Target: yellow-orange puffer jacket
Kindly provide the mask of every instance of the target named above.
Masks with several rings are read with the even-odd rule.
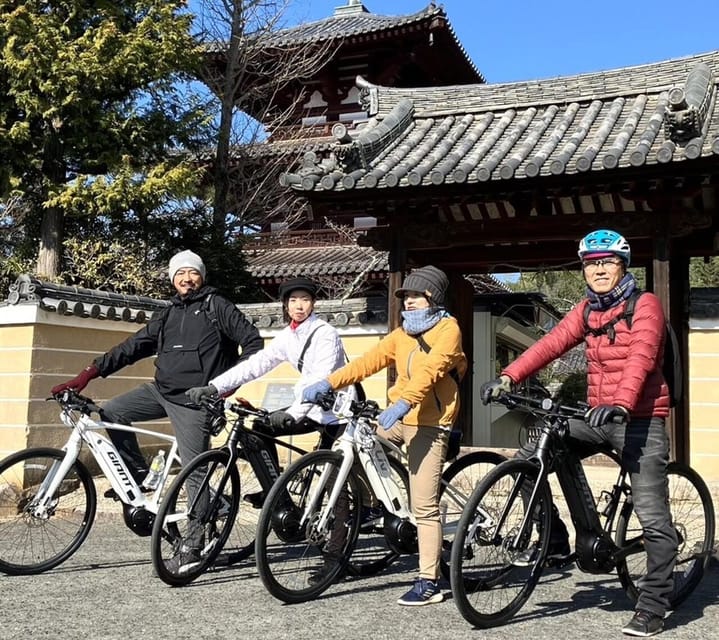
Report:
[[[467,360],[462,350],[460,329],[454,317],[446,317],[421,336],[430,348],[429,354],[424,352],[416,338],[407,334],[402,328],[395,329],[361,357],[352,361],[329,376],[328,381],[335,390],[359,381],[395,363],[397,372],[397,381],[388,391],[389,402],[395,402],[400,399],[407,401],[412,407],[410,411],[401,421],[406,424],[416,426],[440,426],[451,427],[459,411],[459,396],[457,384],[450,373],[455,368],[461,378],[467,367]]]

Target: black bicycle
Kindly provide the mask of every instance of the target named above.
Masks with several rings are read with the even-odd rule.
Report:
[[[579,453],[568,446],[568,423],[571,418],[583,418],[586,408],[560,406],[548,399],[540,400],[516,394],[503,394],[493,401],[528,414],[535,420],[537,445],[534,456],[528,460],[510,459],[489,472],[476,488],[460,518],[450,560],[453,597],[463,617],[476,627],[487,628],[505,623],[519,610],[531,595],[547,562],[553,501],[549,483],[549,475],[555,472],[576,530],[575,550],[566,562],[574,562],[584,572],[604,574],[615,570],[626,593],[635,602],[638,596],[638,583],[646,571],[646,560],[641,527],[634,511],[628,471],[622,467],[620,458],[611,450],[601,450],[620,467],[615,485],[595,497],[589,485]],[[712,499],[707,486],[698,474],[685,464],[674,462],[668,466],[670,508],[679,543],[671,605],[675,607],[688,597],[701,580],[713,552],[715,521]]]
[[[230,402],[215,398],[203,401],[209,417],[211,434],[217,437],[228,425],[228,414],[234,415],[226,441],[222,447],[204,452],[189,462],[177,476],[165,495],[154,524],[151,541],[152,562],[158,577],[171,586],[183,586],[193,581],[218,563],[218,558],[223,551],[222,565],[243,561],[253,553],[259,512],[263,499],[280,475],[279,463],[269,451],[271,442],[284,449],[288,463],[308,452],[272,435],[268,410],[254,407],[245,400]],[[365,554],[358,557],[351,567],[352,574],[368,575],[381,570],[395,557],[385,549],[378,550],[373,542],[376,519],[368,505],[362,528]],[[391,474],[398,486],[408,491],[408,473],[399,460],[390,458]],[[190,538],[201,545],[196,557],[187,562],[178,562],[177,555],[187,553],[187,542]],[[245,425],[247,418],[253,421],[253,429]],[[322,424],[312,423],[318,431],[322,429]]]

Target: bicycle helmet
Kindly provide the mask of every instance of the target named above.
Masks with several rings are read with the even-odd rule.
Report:
[[[292,291],[299,290],[306,291],[314,299],[316,299],[318,287],[316,283],[308,278],[298,277],[282,282],[279,286],[278,290],[280,298],[283,302],[286,302]]]
[[[625,262],[626,266],[630,265],[631,252],[629,243],[623,236],[613,230],[602,229],[591,232],[587,235],[579,242],[578,258],[583,259],[586,255],[596,253],[612,253],[618,256]]]

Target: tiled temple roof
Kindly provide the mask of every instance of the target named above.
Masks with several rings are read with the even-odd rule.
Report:
[[[476,77],[476,82],[484,82],[484,78],[469,57],[448,21],[444,7],[431,3],[425,8],[413,14],[396,16],[382,15],[372,13],[358,1],[350,0],[347,5],[337,7],[333,15],[319,20],[280,30],[273,34],[266,44],[279,47],[339,40],[354,40],[359,43],[375,41],[379,38],[393,38],[411,28],[422,28],[431,31],[441,23],[451,36],[452,42]]]
[[[719,51],[640,66],[538,81],[408,89],[374,86],[358,78],[363,105],[371,119],[353,132],[336,124],[334,149],[316,150],[317,160],[313,165],[304,157],[303,162],[282,176],[282,183],[302,192],[325,192],[419,186],[495,183],[539,177],[588,175],[616,169],[645,169],[719,155],[719,102],[716,98],[719,75]]]

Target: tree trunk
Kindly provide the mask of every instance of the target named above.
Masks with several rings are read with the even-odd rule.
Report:
[[[36,266],[36,272],[39,277],[44,278],[55,278],[59,272],[60,260],[62,243],[63,215],[59,209],[54,208],[44,210],[42,222],[38,255]]]

